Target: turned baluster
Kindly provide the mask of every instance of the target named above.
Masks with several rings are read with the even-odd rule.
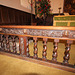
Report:
[[[59,40],[57,39],[55,39],[54,42],[54,48],[52,57],[52,61],[55,61],[56,63],[57,59],[57,54],[58,44]]]
[[[71,45],[73,42],[74,41],[67,40],[67,43],[64,54],[65,54],[64,58],[63,56],[64,60],[63,62],[67,64],[68,63],[70,62],[68,62],[70,58],[70,53],[69,53],[71,46]]]
[[[29,38],[27,38],[27,43],[26,48],[27,46],[26,52],[26,56],[29,57],[30,56],[29,51]]]
[[[3,48],[3,35],[1,35],[1,48]]]
[[[16,48],[15,36],[12,36],[13,48],[13,53],[17,53]]]
[[[3,38],[3,50],[5,51],[6,50],[5,47],[5,35]]]
[[[37,52],[38,54],[37,42],[37,38],[35,37],[33,38],[34,42],[34,56],[33,56],[36,60],[38,57]]]
[[[47,60],[46,56],[47,54],[46,50],[47,52],[47,38],[43,38],[44,43],[43,48],[43,52],[42,56],[44,56],[42,58],[43,60]]]
[[[6,35],[6,46],[7,50],[6,51],[10,52],[10,48],[9,41],[9,35]]]
[[[1,36],[1,49],[4,50],[5,50],[4,39],[2,34]]]

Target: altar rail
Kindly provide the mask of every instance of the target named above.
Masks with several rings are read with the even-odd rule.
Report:
[[[20,58],[25,60],[30,61],[44,65],[51,67],[51,66],[57,68],[68,71],[73,72],[75,72],[75,65],[73,64],[69,64],[70,53],[69,53],[71,45],[75,40],[75,27],[61,27],[45,26],[0,26],[0,54],[4,54],[15,57]],[[60,41],[61,40],[67,40],[66,46],[65,48],[64,57],[62,57],[63,59],[62,63],[57,61],[57,54],[58,44]],[[48,39],[53,39],[54,41],[54,47],[52,57],[52,59],[48,60],[46,56],[47,56],[47,43]],[[37,46],[38,38],[42,38],[44,43],[43,44],[42,58],[38,58],[38,48]],[[32,56],[30,55],[29,44],[29,42],[30,38],[33,38],[34,42],[34,53],[33,51],[34,55]],[[17,42],[19,42],[18,45],[17,47]]]

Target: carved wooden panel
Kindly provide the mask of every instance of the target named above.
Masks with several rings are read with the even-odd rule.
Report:
[[[71,30],[54,30],[40,29],[28,29],[14,28],[2,28],[2,30],[0,32],[10,34],[15,34],[26,35],[24,34],[35,36],[43,36],[47,37],[60,38],[66,38],[75,39],[75,31]]]
[[[75,31],[65,30],[40,30],[36,29],[38,30],[34,29],[28,29],[27,32],[28,35],[39,36],[54,37],[55,38],[71,38],[75,39]]]
[[[3,28],[3,30],[1,32],[9,34],[24,34],[24,29],[20,29],[14,28]]]

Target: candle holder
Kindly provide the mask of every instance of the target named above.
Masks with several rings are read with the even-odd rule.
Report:
[[[59,9],[59,16],[60,14],[61,7],[57,8]]]

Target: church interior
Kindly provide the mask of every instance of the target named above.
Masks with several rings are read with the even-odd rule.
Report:
[[[75,51],[74,53],[75,47],[75,0],[0,0],[0,75],[68,75],[75,75]]]

